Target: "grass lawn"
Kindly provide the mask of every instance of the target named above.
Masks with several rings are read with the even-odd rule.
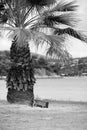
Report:
[[[56,109],[54,108],[47,108],[49,109],[43,108],[30,108],[29,106],[23,105],[15,105],[9,104],[6,102],[1,101],[0,104],[0,130],[87,130],[87,104],[79,104],[64,104],[60,103]],[[54,106],[55,108],[55,105]]]
[[[36,84],[34,88],[35,97],[38,98],[36,97],[43,99],[48,99],[49,101],[49,108],[40,108],[34,107],[32,108],[28,106],[24,105],[10,104],[6,102],[6,85],[5,81],[1,81],[0,84],[0,130],[45,130],[87,130],[87,77],[73,77],[73,78],[45,79],[38,79]],[[53,101],[49,100],[51,99],[55,100]]]

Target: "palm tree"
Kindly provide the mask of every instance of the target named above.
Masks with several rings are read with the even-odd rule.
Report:
[[[0,0],[0,30],[5,30],[9,31],[8,36],[12,38],[12,45],[10,50],[10,54],[11,66],[7,76],[7,87],[8,91],[7,96],[7,100],[12,103],[17,102],[25,102],[29,104],[29,105],[33,105],[34,97],[33,91],[33,87],[35,82],[34,71],[34,69],[32,65],[32,60],[30,52],[29,44],[32,39],[33,41],[38,48],[39,45],[43,45],[46,44],[47,46],[47,54],[50,55],[61,57],[65,59],[66,57],[66,52],[64,44],[65,39],[68,35],[76,38],[84,42],[86,42],[86,36],[75,30],[74,28],[77,21],[75,17],[75,13],[77,6],[76,4],[75,6],[75,1],[69,2],[65,2],[61,1],[61,2],[54,0]]]

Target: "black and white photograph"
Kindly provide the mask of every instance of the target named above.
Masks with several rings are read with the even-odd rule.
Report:
[[[87,0],[0,0],[0,130],[87,130]]]

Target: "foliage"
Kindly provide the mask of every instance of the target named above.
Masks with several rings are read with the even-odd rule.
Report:
[[[47,60],[43,58],[39,58],[38,61],[39,68],[40,67],[45,68],[49,65],[48,64]]]
[[[18,91],[22,90],[23,93],[23,91],[32,90],[32,97],[31,97],[33,100],[33,86],[35,82],[33,66],[31,57],[30,52],[29,44],[32,40],[37,48],[38,48],[40,44],[42,48],[45,43],[47,55],[51,55],[53,57],[60,58],[58,59],[66,60],[70,58],[70,56],[67,52],[64,42],[68,36],[71,36],[80,40],[84,42],[87,42],[87,36],[86,36],[77,30],[75,28],[78,20],[76,14],[75,16],[75,12],[77,7],[75,1],[68,2],[56,0],[0,0],[0,30],[6,30],[8,33],[8,37],[12,39],[12,44],[10,54],[11,66],[8,73],[7,78],[8,98],[13,97],[12,95],[12,91],[8,90],[14,89]],[[49,69],[48,64],[43,59],[39,59],[39,64],[40,68],[44,64],[46,69]],[[17,96],[19,95],[18,93]]]
[[[0,27],[1,30],[5,29],[6,30],[10,31],[10,36],[8,36],[12,38],[16,36],[17,36],[18,43],[17,41],[18,46],[24,46],[22,45],[26,42],[23,41],[29,41],[32,39],[37,47],[40,45],[38,44],[43,44],[41,45],[47,44],[48,46],[47,54],[52,55],[57,57],[61,55],[64,55],[62,58],[65,58],[65,50],[64,42],[68,35],[72,36],[85,42],[87,42],[87,37],[83,34],[82,33],[75,30],[75,26],[78,20],[76,16],[75,18],[75,12],[78,6],[76,5],[75,1],[67,2],[63,1],[49,0],[8,0],[1,0],[0,5],[0,23],[2,24]],[[48,29],[49,31],[50,29],[50,33],[46,33]],[[7,26],[3,26],[4,23]]]
[[[50,74],[51,73],[59,74],[59,75],[63,73],[66,75],[70,76],[71,75],[78,75],[78,71],[82,70],[83,73],[87,73],[87,60],[86,56],[85,58],[78,59],[78,64],[72,66],[74,59],[72,59],[72,64],[68,64],[68,62],[64,64],[62,64],[60,61],[56,62],[53,64],[49,61],[49,58],[48,60],[45,58],[44,57],[38,58],[38,55],[32,54],[32,58],[33,64],[35,70],[35,74],[38,75],[42,75],[42,70],[45,69],[46,73],[48,70]],[[10,55],[9,51],[0,51],[0,76],[6,76],[8,72],[8,71],[10,68],[11,61],[10,60]],[[61,67],[64,65],[64,66],[63,70]],[[39,72],[40,70],[40,74]],[[51,60],[52,62],[52,59]]]
[[[61,63],[57,62],[59,63],[56,63],[50,66],[52,68],[53,72],[54,72],[58,75],[60,75]]]
[[[49,58],[48,60],[44,57],[40,57],[40,55],[38,59],[38,55],[32,54],[32,58],[34,69],[36,70],[36,74],[40,72],[38,72],[39,70],[37,69],[43,69],[43,68],[48,71],[52,73],[56,72],[55,73],[59,70],[56,70],[59,68],[60,64],[61,63],[55,63],[53,66],[52,63],[49,62]],[[8,51],[0,51],[0,75],[5,76],[7,75],[8,71],[10,68],[11,63],[10,58],[10,52]]]

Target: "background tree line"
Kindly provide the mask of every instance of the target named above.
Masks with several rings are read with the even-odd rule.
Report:
[[[71,76],[78,75],[80,73],[87,73],[87,59],[86,57],[82,58],[78,58],[76,63],[74,63],[75,61],[75,59],[72,59],[72,62],[69,64],[68,62],[71,62],[69,61],[65,64],[63,62],[63,65],[60,61],[54,62],[50,62],[49,59],[45,58],[47,57],[41,56],[36,55],[38,54],[32,53],[32,60],[35,72],[35,75],[47,75],[49,76],[54,74],[57,75],[61,75],[62,73],[66,75],[67,76]],[[0,76],[6,76],[10,68],[11,63],[10,58],[10,52],[8,51],[0,51]]]
[[[58,74],[60,70],[61,66],[61,63],[57,62],[59,63],[54,63],[50,62],[44,57],[40,56],[42,57],[39,56],[39,59],[37,54],[33,54],[32,52],[32,57],[31,55],[33,64],[35,70],[35,74],[38,74],[39,76],[39,71],[43,69],[45,70],[47,75],[50,75],[52,73]],[[0,51],[0,76],[6,76],[10,68],[11,63],[10,58],[10,52],[8,51]],[[43,73],[42,70],[41,73]]]

